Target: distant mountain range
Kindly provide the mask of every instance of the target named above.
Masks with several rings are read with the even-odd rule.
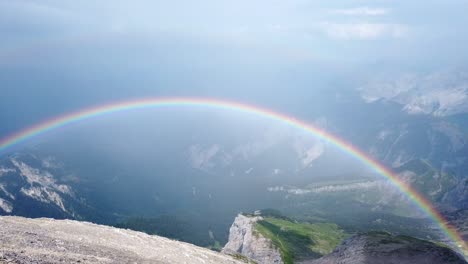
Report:
[[[211,127],[208,121],[193,129],[193,138],[177,141],[170,129],[162,133],[163,140],[133,137],[133,141],[122,147],[97,144],[104,138],[74,135],[72,140],[64,137],[60,143],[48,142],[26,146],[14,153],[7,153],[0,157],[0,214],[33,217],[68,218],[129,227],[154,234],[162,234],[207,247],[218,248],[227,242],[229,225],[238,212],[274,207],[302,221],[323,221],[335,223],[347,229],[363,232],[369,229],[385,230],[426,239],[443,239],[435,226],[420,212],[408,205],[408,198],[362,164],[323,141],[291,128],[266,125],[255,131],[243,130],[232,135],[222,133],[239,127],[254,128],[258,121],[246,124],[238,120],[223,126],[213,124],[214,133],[206,133],[206,126]],[[389,167],[431,201],[462,232],[466,231],[468,200],[468,122],[468,115],[464,113],[437,115],[422,113],[406,113],[399,102],[385,98],[367,102],[343,98],[311,111],[310,122],[346,139]],[[148,228],[149,219],[162,224],[157,227]],[[176,135],[186,136],[182,124]],[[111,143],[127,141],[112,139]]]
[[[410,114],[427,114],[435,116],[446,116],[468,112],[468,75],[466,71],[456,70],[451,71],[437,72],[429,74],[405,74],[400,76],[384,77],[376,77],[361,87],[359,89],[364,100],[368,102],[373,102],[379,100],[386,100],[395,102],[402,105],[401,109]]]

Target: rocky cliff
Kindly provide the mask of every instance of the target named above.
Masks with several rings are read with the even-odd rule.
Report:
[[[396,236],[383,232],[370,232],[370,233],[355,235],[347,239],[330,254],[319,259],[307,262],[303,262],[303,264],[334,264],[338,263],[353,264],[372,264],[376,263],[385,264],[424,264],[428,263],[435,264],[466,264],[467,262],[460,256],[450,249],[430,242],[404,236]]]
[[[279,249],[276,248],[271,241],[255,231],[255,225],[257,221],[262,220],[261,216],[250,217],[239,214],[235,219],[230,229],[229,240],[221,252],[232,255],[237,255],[239,254],[252,260],[259,264],[271,264],[275,263],[279,264],[283,263]]]
[[[46,263],[196,263],[231,264],[242,263],[232,257],[186,243],[180,242],[157,236],[152,236],[139,232],[98,225],[90,223],[67,220],[56,220],[43,218],[37,219],[31,219],[19,217],[4,216],[0,218],[0,263],[33,263],[37,264]]]

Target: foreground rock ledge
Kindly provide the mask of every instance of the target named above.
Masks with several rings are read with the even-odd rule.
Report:
[[[190,244],[176,241],[161,237],[148,235],[144,233],[88,223],[69,220],[57,220],[44,218],[32,219],[17,217],[6,216],[0,218],[0,263],[207,263],[227,263],[231,264],[242,263],[229,256]]]

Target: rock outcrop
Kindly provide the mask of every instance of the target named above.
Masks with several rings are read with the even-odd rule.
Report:
[[[89,209],[80,195],[75,190],[75,183],[65,179],[68,172],[61,166],[63,165],[50,158],[40,158],[33,154],[16,153],[4,158],[0,158],[0,215],[16,215],[28,217],[42,217],[80,219],[83,212],[88,213]]]
[[[262,236],[262,235],[255,231],[255,223],[260,220],[262,220],[262,216],[256,216],[250,217],[239,214],[235,219],[230,229],[229,240],[221,252],[232,255],[242,255],[254,261],[259,264],[275,264],[273,263],[281,264],[283,263],[280,252],[272,242],[272,241]]]
[[[396,236],[383,232],[370,232],[370,233],[355,235],[347,239],[330,254],[319,259],[307,262],[303,262],[303,264],[334,264],[338,263],[351,264],[373,264],[377,263],[384,264],[424,264],[428,263],[435,264],[466,264],[467,262],[459,255],[450,249],[433,243],[406,236]]]
[[[5,216],[0,218],[0,263],[33,263],[37,264],[44,263],[197,263],[230,264],[243,263],[230,256],[186,243],[176,241],[161,237],[148,235],[144,233],[88,223],[69,220],[56,220],[44,218],[32,219],[17,217]]]

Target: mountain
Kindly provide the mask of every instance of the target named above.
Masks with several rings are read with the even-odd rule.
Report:
[[[210,175],[198,169],[174,174],[167,170],[168,176],[191,175],[183,181],[171,183],[154,181],[155,177],[142,178],[142,184],[116,179],[123,166],[119,163],[108,164],[112,170],[108,171],[84,162],[76,164],[69,160],[32,152],[23,152],[9,155],[0,160],[0,215],[17,215],[27,217],[41,217],[64,218],[96,222],[172,238],[200,246],[218,249],[228,241],[229,227],[238,211],[251,211],[253,207],[273,207],[302,222],[326,222],[335,223],[351,232],[364,232],[370,230],[387,230],[391,232],[447,242],[434,226],[410,206],[406,206],[407,198],[382,180],[372,178],[333,180],[319,180],[315,183],[299,187],[268,184],[271,178],[256,181],[258,172],[268,174],[268,157],[247,166],[263,165],[237,177],[225,176],[219,179],[218,174]],[[433,201],[456,201],[460,205],[466,202],[465,187],[457,183],[459,179],[450,174],[440,172],[424,160],[415,160],[400,167],[398,172],[409,179],[412,185],[424,193],[430,194]],[[287,182],[289,177],[284,177],[285,168],[276,175],[269,172],[269,177],[285,178],[281,181]],[[224,181],[229,182],[230,188],[222,188]],[[175,203],[181,203],[180,208],[170,208]],[[100,181],[99,175],[107,175]],[[242,192],[249,196],[238,196]],[[162,210],[152,214],[151,210]],[[463,223],[463,219],[458,219],[457,223]],[[452,192],[455,187],[459,192]],[[126,195],[119,195],[121,190]],[[123,199],[130,201],[124,204]]]
[[[291,264],[300,261],[315,259],[331,252],[344,238],[346,234],[334,224],[326,223],[312,223],[298,222],[281,215],[278,211],[270,209],[257,211],[253,214],[239,214],[235,219],[230,229],[229,240],[227,244],[223,248],[222,252],[233,255],[242,255],[260,264],[277,263]]]
[[[350,236],[333,224],[327,223],[312,223],[298,222],[268,210],[264,213],[257,211],[253,214],[245,215],[241,214],[236,217],[230,230],[229,241],[221,252],[237,256],[241,255],[260,264],[276,263],[287,264],[297,263],[306,264],[333,264],[337,263],[352,264],[380,263],[385,264],[401,263],[406,264],[431,263],[435,264],[450,263],[462,264],[467,263],[463,257],[445,245],[402,235],[393,235],[387,232],[373,231],[355,234]]]
[[[279,249],[273,245],[271,240],[261,235],[258,235],[255,231],[255,226],[257,222],[263,219],[262,217],[258,216],[254,217],[250,217],[239,214],[235,219],[230,229],[229,236],[229,240],[222,250],[222,252],[233,256],[240,255],[252,260],[260,264],[267,263],[283,264],[282,256]]]
[[[241,211],[247,212],[260,208],[275,208],[302,222],[317,221],[335,223],[351,232],[364,232],[370,230],[382,230],[432,240],[444,240],[443,235],[424,213],[414,208],[407,196],[371,169],[328,143],[296,129],[256,118],[245,121],[245,116],[227,118],[224,114],[214,117],[203,112],[203,123],[196,113],[175,127],[169,123],[142,131],[139,121],[118,130],[118,134],[108,134],[108,126],[99,122],[99,127],[84,128],[39,142],[31,142],[16,151],[23,154],[7,153],[0,158],[0,214],[33,217],[69,218],[120,226],[178,239],[201,246],[218,248],[228,240],[228,231],[234,217]],[[440,212],[449,215],[453,211],[466,209],[468,180],[466,176],[468,147],[466,117],[461,114],[456,116],[409,115],[393,102],[379,100],[369,103],[345,99],[337,103],[330,98],[330,109],[340,109],[332,112],[325,106],[298,117],[342,137],[389,167],[408,183],[427,197]],[[193,136],[186,137],[189,128]]]
[[[467,263],[463,258],[447,247],[430,242],[406,236],[395,236],[385,232],[369,232],[367,233],[354,235],[347,239],[330,254],[317,260],[302,263],[305,264],[332,264],[336,263],[357,264],[369,264],[373,263],[390,264],[398,263],[401,264],[420,264],[418,263],[447,264],[451,263],[462,264]]]
[[[401,110],[411,114],[428,114],[436,116],[445,116],[468,112],[468,88],[467,84],[468,80],[468,74],[463,70],[449,70],[445,71],[434,72],[430,74],[406,74],[398,76],[384,76],[375,77],[359,88],[362,98],[369,103],[378,100],[387,100],[395,102],[401,105]]]
[[[239,214],[230,228],[229,241],[224,247],[222,252],[233,255],[241,255],[260,264],[274,263],[329,264],[341,263],[345,264],[386,263],[409,263],[413,264],[424,263],[467,263],[463,257],[445,245],[402,235],[395,235],[385,232],[373,231],[349,235],[335,225],[328,223],[311,223],[299,222],[284,216],[275,210],[268,209],[256,211],[252,214]]]
[[[73,218],[78,219],[83,217],[79,214],[85,210],[89,210],[84,202],[72,186],[74,182],[66,178],[67,174],[53,160],[41,159],[31,154],[14,154],[0,160],[0,215],[10,214],[31,217]]]
[[[451,226],[454,226],[465,241],[468,241],[468,209],[464,209],[460,210],[449,213],[446,214],[446,218]]]
[[[389,264],[393,263],[412,264],[424,263],[445,264],[463,264],[467,263],[463,258],[445,246],[407,236],[397,236],[378,231],[357,234],[347,238],[341,244],[331,251],[346,235],[338,229],[333,229],[330,224],[318,225],[297,222],[266,210],[263,216],[260,212],[253,215],[238,215],[231,228],[229,241],[220,253],[190,244],[139,232],[72,220],[57,220],[45,218],[32,219],[20,217],[0,216],[0,263],[118,263],[279,263],[325,264],[334,263],[355,264],[378,263]],[[309,252],[306,258],[303,252]],[[334,234],[336,239],[330,239]]]
[[[31,219],[19,217],[3,216],[0,219],[0,263],[77,263],[193,263],[234,264],[242,262],[231,257],[207,249],[157,236],[152,236],[139,232],[98,225],[86,222],[81,222],[69,220],[56,220],[44,218],[36,219]]]

